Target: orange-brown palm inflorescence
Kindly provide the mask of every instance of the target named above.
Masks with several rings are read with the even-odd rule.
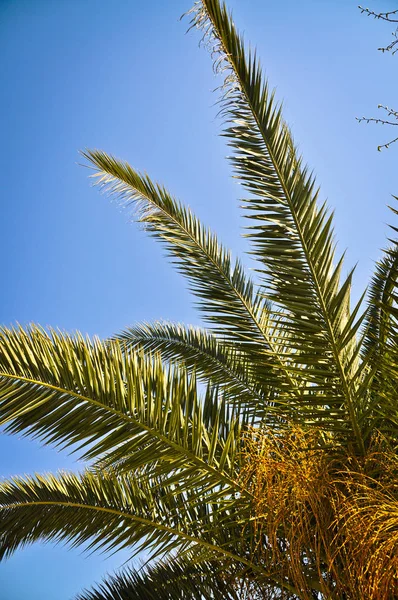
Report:
[[[314,599],[314,590],[321,592],[325,598],[344,598],[378,600],[387,600],[398,597],[398,512],[397,486],[398,460],[380,437],[375,438],[364,457],[354,459],[352,454],[342,449],[340,453],[332,451],[321,431],[292,426],[289,430],[280,433],[251,429],[245,435],[242,470],[240,477],[240,484],[252,493],[251,548],[253,558],[272,569],[275,578],[292,581],[303,599]],[[311,569],[314,576],[312,581],[307,578]]]

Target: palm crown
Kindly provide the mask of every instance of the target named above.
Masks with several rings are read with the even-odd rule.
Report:
[[[128,546],[135,553],[145,548],[154,562],[141,571],[126,570],[80,596],[81,600],[175,598],[393,598],[398,594],[397,421],[396,384],[398,364],[396,291],[398,262],[396,241],[383,254],[370,285],[366,310],[361,309],[364,295],[353,308],[350,304],[352,272],[341,280],[343,257],[336,257],[331,213],[320,203],[314,177],[299,156],[280,108],[261,72],[256,52],[247,51],[224,5],[217,0],[200,0],[189,13],[192,27],[199,28],[223,79],[220,102],[234,172],[246,190],[244,204],[258,277],[253,281],[207,228],[162,186],[128,165],[100,151],[85,151],[97,182],[133,209],[140,223],[163,244],[177,269],[186,277],[208,328],[202,329],[164,322],[134,326],[105,342],[32,327],[0,330],[0,421],[11,432],[24,432],[47,443],[76,448],[91,465],[84,473],[21,477],[0,483],[0,557],[6,557],[23,545],[44,538],[114,550]]]

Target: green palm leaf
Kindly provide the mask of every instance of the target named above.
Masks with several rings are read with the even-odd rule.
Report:
[[[207,562],[197,564],[191,560],[183,559],[174,556],[164,562],[160,562],[155,565],[140,569],[129,568],[105,580],[93,589],[78,596],[76,600],[238,600],[242,596],[233,588],[233,578],[227,573],[227,582],[218,565]]]
[[[166,561],[161,561],[154,565],[139,569],[129,568],[105,579],[92,589],[84,592],[78,596],[75,600],[273,600],[280,599],[289,600],[297,597],[283,591],[283,596],[271,586],[258,586],[255,581],[247,582],[242,582],[233,570],[225,566],[221,569],[217,563],[205,562],[197,562],[195,555],[189,559],[173,556]]]
[[[192,488],[179,493],[172,492],[170,487],[151,475],[140,474],[139,478],[129,474],[124,475],[95,471],[80,475],[64,474],[18,478],[0,483],[0,558],[9,556],[18,548],[38,540],[65,541],[73,545],[83,544],[89,549],[114,550],[124,548],[131,548],[133,555],[143,549],[155,556],[177,550],[182,554],[196,551],[201,561],[216,560],[241,566],[241,573],[248,569],[256,574],[257,581],[268,585],[275,582],[269,572],[251,558],[242,535],[242,503],[231,501],[218,505],[205,503]]]
[[[164,322],[160,323],[154,322],[130,327],[113,338],[118,340],[129,348],[143,347],[146,351],[155,352],[160,352],[163,359],[173,361],[180,360],[184,367],[196,372],[205,381],[210,381],[221,388],[231,402],[251,406],[255,409],[257,414],[267,410],[267,382],[262,386],[256,379],[256,370],[254,373],[249,357],[226,340],[221,340],[207,330],[178,324]],[[271,389],[269,395],[273,394]]]
[[[384,353],[389,336],[396,328],[396,315],[394,310],[398,297],[397,293],[398,281],[398,245],[397,240],[391,240],[392,244],[388,249],[384,251],[383,256],[380,261],[376,264],[376,270],[371,282],[368,297],[368,313],[366,319],[366,329],[364,341],[364,360],[373,363]],[[395,214],[398,214],[398,210],[392,209]],[[392,227],[393,231],[397,231],[396,227]]]
[[[225,134],[234,153],[231,159],[237,176],[253,197],[245,201],[252,223],[249,236],[254,246],[254,254],[261,264],[260,268],[271,297],[285,312],[284,324],[292,333],[289,339],[291,358],[311,386],[319,388],[320,393],[345,405],[349,418],[352,433],[359,447],[364,448],[357,411],[358,407],[356,368],[356,345],[355,334],[363,318],[355,321],[359,304],[351,314],[349,302],[352,272],[340,286],[339,279],[343,259],[333,266],[334,252],[332,220],[324,204],[318,207],[318,193],[313,176],[304,165],[296,150],[291,134],[283,119],[281,110],[263,77],[256,53],[245,50],[243,39],[237,32],[224,5],[217,0],[201,0],[191,11],[192,18],[191,25],[202,30],[215,59],[216,69],[224,74],[222,114],[227,124]]]
[[[217,389],[209,388],[201,401],[195,377],[174,365],[164,366],[160,357],[133,350],[125,353],[117,342],[103,343],[96,339],[91,341],[79,335],[73,337],[53,332],[49,334],[38,328],[11,330],[3,328],[0,335],[0,424],[5,424],[8,432],[24,432],[39,438],[45,443],[58,444],[83,451],[82,458],[110,465],[123,460],[124,469],[134,469],[146,464],[161,470],[172,463],[174,469],[180,469],[181,486],[184,476],[214,487],[222,485],[237,487],[234,478],[240,435],[240,423],[219,395]]]
[[[396,446],[396,429],[398,425],[398,415],[396,399],[396,391],[398,376],[398,252],[397,240],[390,240],[392,244],[383,254],[382,258],[376,265],[376,270],[371,282],[368,297],[368,308],[362,353],[364,369],[367,369],[367,377],[363,382],[368,385],[367,401],[366,405],[369,431],[376,429],[383,432],[391,441]],[[396,232],[396,227],[390,227]],[[396,210],[392,209],[394,213],[398,214]]]
[[[152,182],[148,176],[140,174],[129,165],[101,151],[95,150],[82,153],[94,165],[96,182],[118,198],[123,205],[133,207],[138,214],[138,219],[151,234],[162,241],[180,272],[188,278],[191,290],[199,299],[198,305],[205,317],[223,337],[227,336],[250,356],[254,366],[261,372],[266,367],[265,375],[270,385],[273,380],[293,395],[296,383],[281,355],[274,350],[272,336],[269,331],[270,321],[270,304],[256,288],[252,280],[246,276],[239,261],[233,262],[230,253],[218,241],[214,233],[203,227],[191,211],[173,198],[164,187]]]

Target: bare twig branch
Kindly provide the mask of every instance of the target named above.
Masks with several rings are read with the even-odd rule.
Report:
[[[398,111],[395,110],[383,105],[379,104],[377,108],[385,110],[387,114],[386,118],[374,118],[366,117],[356,118],[358,122],[364,122],[368,123],[372,122],[378,124],[394,126],[398,126]],[[361,13],[374,18],[374,19],[381,20],[393,23],[398,23],[398,9],[387,12],[380,12],[378,13],[368,8],[365,8],[360,5],[357,7],[360,9]],[[379,48],[377,49],[383,52],[391,52],[393,55],[398,52],[398,25],[396,29],[392,34],[395,39],[388,46]],[[378,151],[380,151],[384,148],[388,149],[390,145],[398,141],[398,137],[382,145],[378,146]]]
[[[356,117],[356,119],[359,123],[362,122],[370,123],[371,122],[384,125],[398,126],[398,111],[395,110],[383,105],[378,105],[378,108],[385,110],[387,114],[387,118],[383,119],[384,118],[373,118],[364,116],[360,118]],[[393,139],[386,143],[377,147],[378,151],[380,151],[384,148],[388,149],[389,146],[398,140],[398,136],[397,138]],[[396,120],[394,121],[390,120],[390,116]]]
[[[379,146],[377,147],[378,151],[380,151],[384,148],[388,149],[390,145],[398,141],[398,137],[394,138],[396,139],[393,139],[387,143]]]
[[[378,50],[382,51],[383,53],[386,52],[392,51],[393,56],[398,50],[398,39],[397,34],[398,28],[397,31],[393,33],[393,34],[396,39],[387,46],[378,48]],[[397,46],[396,48],[394,47]]]
[[[361,11],[361,13],[364,13],[368,15],[366,16],[372,16],[376,19],[379,19],[391,22],[398,22],[398,18],[394,18],[396,16],[398,17],[398,9],[391,11],[383,13],[384,12],[377,13],[367,8],[365,8],[359,5],[358,7]]]
[[[368,123],[373,122],[381,124],[386,124],[394,126],[398,126],[398,111],[393,110],[386,106],[380,105],[378,105],[378,108],[384,109],[387,113],[387,119],[377,118],[370,118],[366,117],[356,118],[358,122],[360,122],[364,121]],[[388,120],[389,116],[393,116],[396,120],[396,122]]]
[[[398,9],[392,11],[386,12],[382,12],[378,13],[367,8],[365,8],[359,5],[358,8],[360,9],[361,13],[374,18],[374,19],[381,20],[393,23],[398,23]],[[392,34],[395,39],[391,43],[384,47],[377,48],[382,52],[392,52],[394,55],[398,50],[398,27]]]

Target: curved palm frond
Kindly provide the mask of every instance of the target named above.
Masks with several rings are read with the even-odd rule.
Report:
[[[364,380],[364,395],[367,400],[366,406],[370,432],[375,429],[386,435],[396,446],[396,430],[398,423],[398,412],[396,404],[396,390],[398,375],[398,241],[390,239],[391,246],[385,250],[381,259],[376,265],[376,269],[372,279],[368,295],[368,310],[364,329],[362,355],[364,370],[367,369],[367,376]],[[390,226],[393,231],[398,232],[396,227]],[[394,208],[390,207],[394,213],[398,214]]]
[[[342,257],[334,267],[333,261],[335,250],[333,241],[332,218],[328,213],[325,205],[318,206],[318,192],[313,175],[304,165],[296,149],[288,127],[283,119],[281,109],[263,76],[256,53],[245,49],[243,39],[237,32],[224,4],[216,0],[200,0],[191,11],[191,26],[201,29],[215,59],[215,69],[224,74],[224,81],[221,112],[227,123],[225,134],[234,153],[231,159],[237,176],[253,197],[245,201],[252,224],[248,235],[254,244],[254,254],[259,261],[272,300],[285,311],[285,325],[293,332],[290,339],[292,360],[297,370],[312,388],[310,394],[319,389],[318,399],[334,409],[344,406],[352,435],[359,448],[363,450],[363,441],[358,417],[357,374],[358,351],[355,335],[364,317],[357,318],[360,304],[350,311],[351,272],[342,284],[339,283]]]
[[[271,313],[270,304],[256,288],[252,280],[246,276],[239,261],[233,263],[230,253],[218,241],[214,233],[203,227],[191,211],[172,197],[164,187],[152,182],[150,178],[136,171],[128,164],[97,150],[88,150],[82,154],[95,168],[94,176],[99,185],[118,197],[123,205],[132,206],[138,214],[138,220],[153,235],[162,241],[180,272],[188,278],[191,291],[199,298],[198,305],[207,320],[223,337],[227,337],[247,353],[260,373],[265,369],[262,379],[283,389],[287,394],[293,394],[298,386],[283,357],[274,350],[272,337],[269,332]]]
[[[368,300],[369,306],[366,321],[366,333],[364,341],[364,360],[368,358],[372,361],[384,351],[390,329],[393,325],[394,315],[393,306],[397,299],[396,293],[398,273],[398,245],[396,244],[384,251],[384,255],[376,265],[376,269],[371,284],[369,291]]]
[[[366,324],[363,355],[365,361],[373,362],[383,354],[388,340],[389,334],[396,329],[396,313],[394,309],[398,299],[397,289],[398,285],[398,243],[396,239],[391,241],[392,245],[386,250],[385,250],[381,259],[376,265],[376,269],[373,277],[371,283],[368,296],[368,311],[365,324]],[[396,227],[390,226],[394,231],[398,231]],[[396,215],[398,211],[390,207]]]
[[[234,582],[231,575],[220,572],[220,566],[215,563],[205,562],[197,564],[190,559],[173,556],[166,561],[161,561],[154,565],[139,569],[129,568],[106,579],[94,588],[79,595],[75,600],[241,600],[241,596],[234,588]]]
[[[147,566],[140,569],[130,567],[105,579],[93,588],[82,593],[74,600],[283,600],[296,599],[296,596],[281,590],[271,585],[259,585],[254,581],[242,582],[232,568],[228,565],[221,566],[214,562],[198,562],[195,555],[184,558],[173,556],[166,561],[160,561],[153,565]]]
[[[143,347],[146,351],[159,352],[164,360],[179,361],[188,369],[195,372],[204,380],[220,387],[230,402],[251,406],[256,414],[264,414],[267,409],[267,400],[272,395],[272,391],[261,385],[256,379],[256,373],[252,366],[249,357],[226,340],[220,339],[207,330],[196,327],[164,322],[156,322],[135,325],[126,329],[112,338],[119,341],[128,348],[136,348]]]
[[[167,488],[159,490],[153,485],[156,480],[141,473],[138,478],[132,475],[117,475],[109,472],[87,472],[80,476],[66,473],[13,479],[0,484],[1,535],[0,556],[9,556],[18,546],[40,539],[68,541],[75,545],[89,542],[89,548],[112,550],[123,547],[133,548],[140,544],[148,549],[156,544],[156,551],[171,544],[183,547],[190,544],[201,543],[198,536],[200,527],[206,530],[207,512],[201,507],[197,509],[191,504],[189,510],[185,509],[186,498],[181,494],[167,494]],[[203,536],[203,547],[214,546]]]
[[[0,483],[0,558],[9,556],[19,547],[38,540],[66,541],[73,545],[85,544],[88,549],[101,549],[107,551],[130,547],[134,555],[144,548],[153,557],[176,551],[182,555],[194,551],[199,552],[201,561],[219,560],[221,565],[232,563],[235,569],[241,567],[241,575],[248,570],[254,573],[259,583],[279,585],[289,590],[288,582],[278,583],[268,571],[250,556],[242,532],[242,502],[233,500],[218,505],[213,502],[209,504],[193,489],[177,493],[161,481],[142,473],[137,477],[131,474],[122,475],[109,472],[95,471],[78,475],[64,474],[18,478]]]
[[[216,388],[208,388],[203,402],[199,394],[196,379],[175,365],[165,366],[158,355],[145,354],[142,350],[123,352],[118,342],[104,343],[95,338],[93,342],[78,335],[73,337],[53,332],[49,333],[34,327],[27,330],[3,328],[0,333],[0,424],[5,424],[8,432],[21,432],[37,437],[46,443],[59,444],[83,451],[83,458],[111,465],[123,459],[124,468],[133,470],[146,464],[155,469],[180,470],[180,485],[185,480],[221,490],[224,486],[236,488],[234,475],[238,453],[241,423],[218,393]]]

